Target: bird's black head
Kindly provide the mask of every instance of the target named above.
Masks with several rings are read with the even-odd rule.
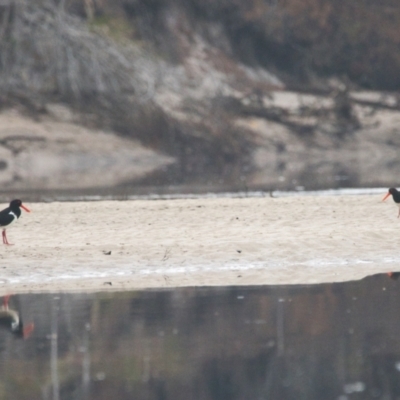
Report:
[[[397,193],[398,192],[396,188],[390,188],[389,191],[390,194],[393,195]]]
[[[18,207],[18,208],[22,205],[22,201],[18,199],[15,199],[11,201],[9,206],[11,207],[9,208],[13,208]]]
[[[15,199],[11,201],[9,207],[13,210],[19,210],[19,208],[23,208],[25,211],[30,212],[30,211],[27,207],[23,205],[21,200],[19,199]]]

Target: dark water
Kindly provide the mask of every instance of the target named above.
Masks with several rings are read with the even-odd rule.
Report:
[[[387,275],[378,275],[354,282],[305,286],[278,286],[195,288],[87,294],[32,294],[11,296],[9,306],[20,313],[26,327],[33,321],[36,328],[24,340],[4,327],[0,332],[0,399],[105,399],[187,400],[192,399],[217,400],[298,399],[400,399],[400,281],[391,280]]]
[[[103,186],[100,178],[93,187],[85,188],[71,184],[71,189],[62,189],[54,182],[52,188],[46,188],[37,177],[32,181],[21,182],[21,178],[13,178],[13,180],[2,185],[0,196],[0,201],[7,202],[11,198],[21,198],[25,201],[72,200],[78,198],[92,197],[121,199],[139,196],[149,197],[153,196],[184,195],[203,195],[208,193],[245,192],[262,191],[268,193],[276,191],[302,191],[335,189],[384,187],[392,185],[396,178],[391,172],[385,170],[380,174],[386,179],[379,181],[370,181],[362,178],[356,174],[346,174],[339,168],[337,172],[336,163],[327,162],[329,172],[320,170],[321,165],[307,165],[307,158],[302,169],[297,161],[294,166],[287,168],[292,172],[293,176],[285,178],[280,171],[265,171],[271,183],[265,184],[257,184],[244,172],[236,168],[224,167],[229,171],[228,175],[204,170],[198,171],[193,177],[188,171],[188,165],[177,164],[149,175],[140,180],[129,180],[119,184]],[[87,181],[87,176],[82,172],[82,179]],[[76,166],[72,164],[71,168],[76,172]],[[59,180],[64,181],[66,176],[61,176]],[[85,165],[92,165],[86,159]],[[93,168],[87,173],[93,174]],[[375,170],[381,170],[378,166]]]

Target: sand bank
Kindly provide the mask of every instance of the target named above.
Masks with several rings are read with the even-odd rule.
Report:
[[[400,269],[400,221],[397,217],[397,208],[391,199],[384,203],[380,202],[382,196],[341,196],[235,199],[231,198],[141,201],[56,202],[27,204],[33,211],[29,214],[24,212],[19,221],[7,231],[9,240],[14,246],[0,246],[0,293],[36,291],[81,291],[171,287],[178,286],[283,284],[302,284],[360,279],[366,275]]]

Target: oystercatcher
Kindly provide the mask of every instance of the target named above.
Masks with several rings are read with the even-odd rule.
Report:
[[[398,205],[399,209],[398,218],[400,217],[400,192],[395,188],[390,188],[388,192],[381,201],[385,201],[390,195],[392,195],[394,202]]]
[[[30,336],[34,329],[34,323],[30,323],[26,326],[24,326],[19,313],[15,310],[10,309],[8,305],[9,301],[10,295],[4,297],[3,304],[0,308],[0,325],[8,329],[11,333],[17,337],[26,339]]]
[[[388,272],[387,274],[391,279],[396,280],[400,277],[400,272]]]
[[[23,208],[25,211],[30,212],[30,210],[22,204],[22,200],[16,199],[11,201],[8,207],[0,212],[0,227],[3,227],[2,236],[3,240],[3,244],[8,245],[12,244],[8,242],[6,234],[6,228],[9,226],[19,218],[21,214],[20,208]]]

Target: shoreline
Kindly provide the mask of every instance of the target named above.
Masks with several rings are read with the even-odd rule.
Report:
[[[387,192],[387,188],[378,187],[362,188],[345,188],[329,189],[307,190],[284,190],[276,189],[272,190],[260,189],[242,190],[231,188],[224,190],[219,190],[213,187],[203,187],[198,192],[193,192],[193,188],[191,185],[185,186],[174,186],[168,185],[168,189],[158,186],[160,193],[144,194],[137,194],[117,193],[112,195],[104,194],[90,194],[83,191],[76,196],[76,189],[73,195],[66,194],[55,190],[41,191],[35,192],[31,190],[23,191],[18,191],[19,195],[26,200],[32,199],[33,203],[70,202],[126,201],[133,201],[142,200],[147,201],[182,200],[195,199],[193,200],[208,199],[231,198],[265,198],[270,197],[274,198],[289,197],[328,196],[369,195],[376,195],[380,196]],[[7,201],[10,195],[15,192],[12,190],[8,191],[4,190],[0,195],[0,201]],[[148,187],[142,190],[147,193],[151,191],[154,192],[154,187]]]
[[[12,246],[3,246],[0,255],[0,294],[26,292],[127,290],[192,286],[204,286],[306,284],[352,280],[382,272],[395,271],[400,260],[396,233],[398,229],[397,208],[392,201],[382,203],[380,195],[354,195],[233,198],[220,197],[155,201],[151,200],[35,203],[28,205],[32,210],[31,214],[24,213],[18,222],[6,232]]]

